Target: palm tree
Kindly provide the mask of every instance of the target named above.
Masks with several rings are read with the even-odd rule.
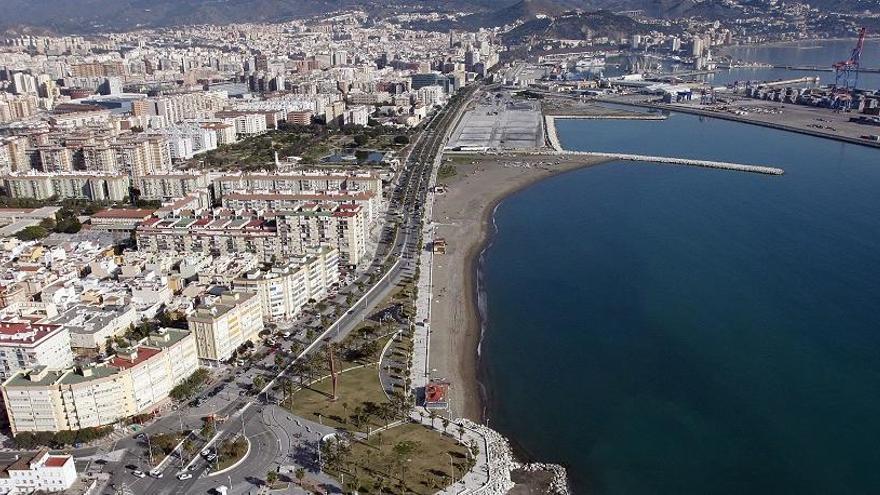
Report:
[[[461,425],[459,424],[457,428],[457,430],[459,437],[460,442],[462,441],[464,432],[465,432],[465,428]]]
[[[300,467],[295,470],[295,476],[299,484],[302,485],[302,483],[306,473],[304,468]]]
[[[441,425],[442,423],[444,433],[446,433],[449,425],[450,423],[449,419],[445,417],[443,417],[441,421]]]

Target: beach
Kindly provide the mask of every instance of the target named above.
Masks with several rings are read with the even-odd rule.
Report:
[[[477,260],[492,232],[492,214],[496,205],[506,197],[540,180],[564,172],[608,161],[596,158],[531,155],[476,155],[446,154],[443,165],[453,165],[456,170],[455,176],[438,180],[438,184],[446,185],[447,193],[436,196],[433,214],[436,238],[444,238],[447,244],[446,253],[434,257],[430,358],[433,377],[450,380],[450,409],[453,417],[464,417],[480,422],[483,418],[485,394],[481,390],[479,380],[479,347],[481,332],[481,324],[477,301]]]

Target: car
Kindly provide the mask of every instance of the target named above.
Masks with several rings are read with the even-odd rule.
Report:
[[[133,472],[132,470],[132,475],[139,478],[145,478],[146,476],[146,474],[142,471],[138,470],[134,470]]]
[[[207,448],[209,449],[205,449],[201,452],[201,456],[206,457],[212,453],[211,449]]]
[[[183,480],[187,480],[192,478],[192,474],[191,474],[187,472],[182,472],[177,475],[177,479],[183,481]]]
[[[162,472],[158,470],[157,470],[150,471],[149,475],[157,479],[161,479],[164,476]]]
[[[206,460],[210,462],[211,461],[215,460],[217,457],[217,455],[213,453],[210,454],[206,456]]]

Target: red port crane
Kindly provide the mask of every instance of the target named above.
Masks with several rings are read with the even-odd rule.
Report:
[[[866,33],[866,27],[860,28],[857,42],[851,53],[850,57],[846,60],[837,62],[832,65],[835,71],[835,88],[844,98],[848,108],[852,92],[856,89],[858,82],[860,59],[864,45]]]

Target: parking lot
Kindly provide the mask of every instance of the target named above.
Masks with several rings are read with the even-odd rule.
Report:
[[[466,112],[447,145],[447,149],[479,150],[526,149],[541,148],[544,143],[542,118],[538,102],[514,99],[505,93],[489,93],[483,96],[475,108]]]

